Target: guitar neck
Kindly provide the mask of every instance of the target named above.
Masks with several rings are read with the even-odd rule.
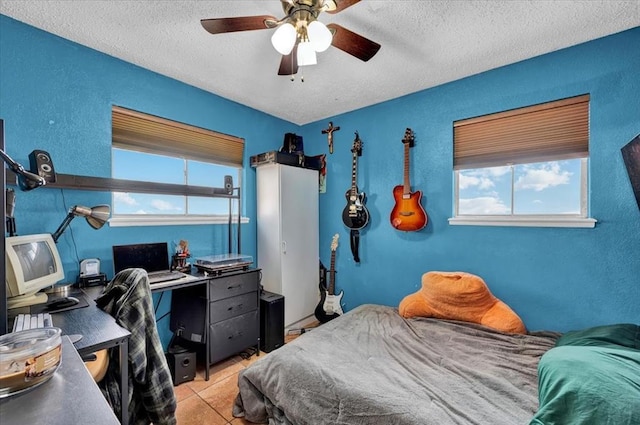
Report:
[[[332,251],[331,256],[331,260],[329,274],[329,285],[327,290],[329,295],[334,295],[335,291],[335,272],[336,274],[335,265],[335,251]]]
[[[410,173],[410,167],[409,163],[410,157],[410,143],[404,143],[404,171],[403,194],[406,195],[410,195],[411,190],[410,187],[410,181],[409,177]]]
[[[357,194],[357,153],[353,151],[352,158],[352,179],[351,192],[352,196],[356,196]]]

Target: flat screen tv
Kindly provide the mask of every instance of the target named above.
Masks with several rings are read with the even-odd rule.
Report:
[[[624,162],[639,209],[640,209],[640,135],[638,135],[622,148],[621,149]]]
[[[64,278],[63,266],[56,246],[50,234],[37,234],[33,235],[6,237],[5,244],[7,304],[8,308],[14,308],[47,302],[47,294],[37,292],[51,286]]]

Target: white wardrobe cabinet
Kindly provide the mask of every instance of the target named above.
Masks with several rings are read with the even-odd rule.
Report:
[[[318,171],[309,169],[274,163],[256,166],[257,180],[257,246],[258,266],[262,271],[262,284],[265,290],[283,295],[285,308],[285,328],[312,315],[319,300],[319,204]]]

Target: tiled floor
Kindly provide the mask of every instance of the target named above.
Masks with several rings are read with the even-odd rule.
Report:
[[[245,361],[238,355],[210,367],[210,380],[205,382],[203,366],[198,368],[195,380],[183,383],[174,387],[178,405],[176,414],[178,425],[224,425],[228,424],[239,425],[252,423],[239,418],[233,418],[232,413],[232,407],[238,391],[237,380],[239,371],[267,353],[260,352],[260,357],[254,355]]]
[[[204,381],[204,365],[200,366],[197,371],[196,378],[192,381],[183,383],[174,387],[178,405],[176,414],[178,425],[240,425],[253,423],[240,418],[234,418],[232,414],[233,403],[238,392],[237,381],[239,372],[253,362],[270,353],[260,352],[260,356],[253,355],[248,359],[244,359],[238,355],[210,367],[210,381]],[[290,341],[297,336],[285,336],[285,343]]]

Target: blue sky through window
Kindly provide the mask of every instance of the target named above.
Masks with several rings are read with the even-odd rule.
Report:
[[[581,213],[581,159],[568,160],[475,169],[460,170],[458,176],[459,194],[458,215],[483,215],[568,214],[576,215]],[[512,186],[513,188],[513,206],[512,203]]]
[[[141,181],[177,184],[187,184],[192,186],[215,187],[222,188],[224,184],[224,175],[232,175],[235,187],[238,183],[239,168],[203,162],[121,149],[112,148],[112,178]],[[227,215],[229,210],[229,200],[225,198],[185,197],[184,196],[113,192],[113,208],[114,214],[197,215]]]

